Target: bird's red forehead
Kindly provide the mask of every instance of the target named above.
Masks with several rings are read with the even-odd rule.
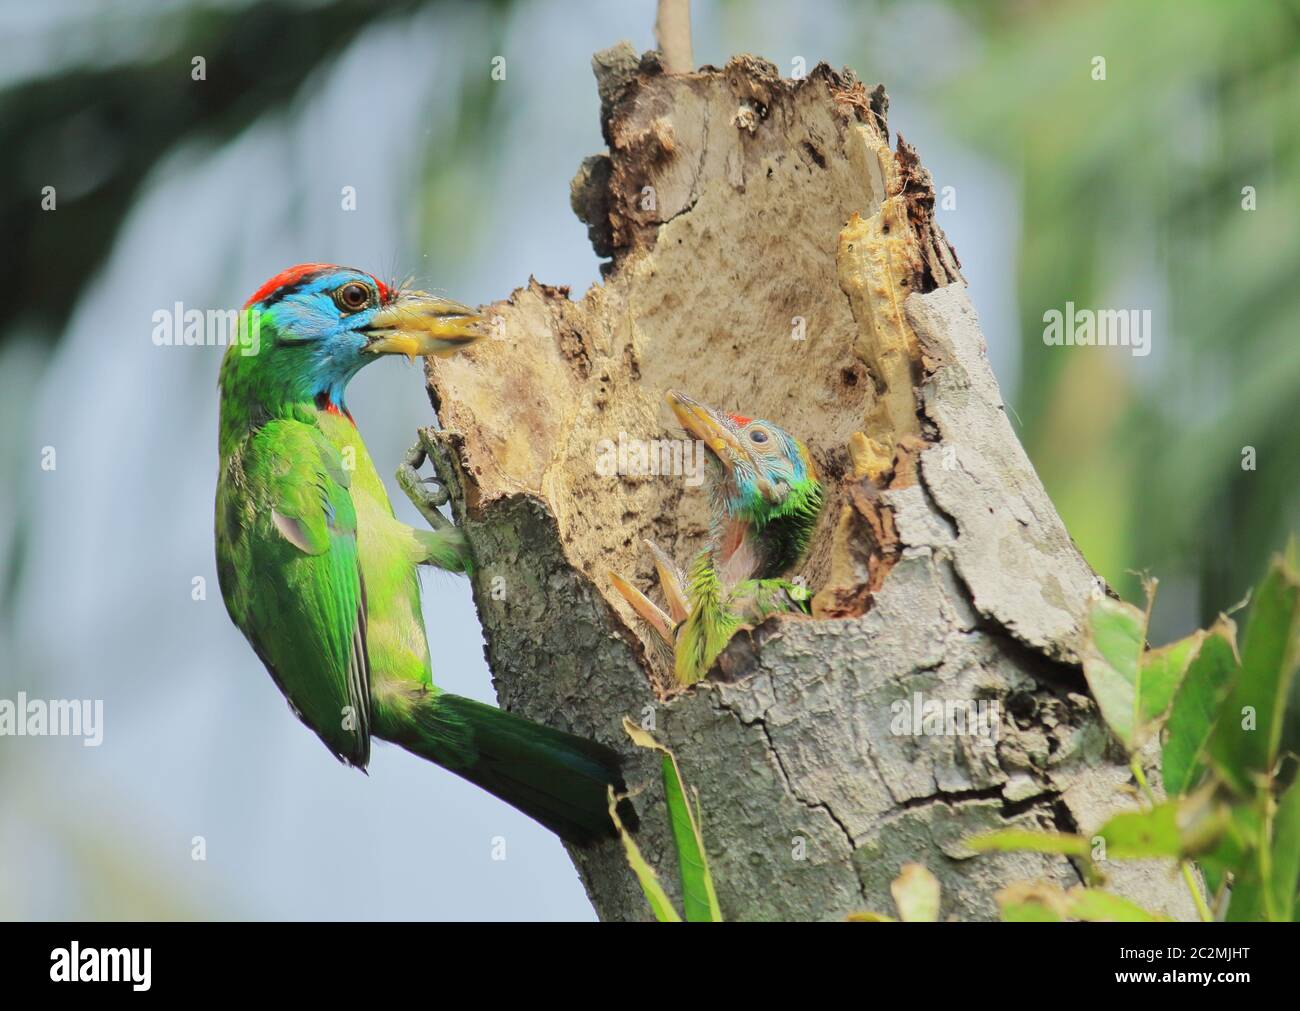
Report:
[[[281,289],[298,284],[306,279],[319,273],[339,271],[344,269],[333,264],[319,263],[306,263],[296,265],[280,272],[262,285],[245,304],[244,308],[248,308],[257,303],[262,302]],[[375,282],[381,302],[388,302],[392,296],[389,287],[372,275],[367,275]]]
[[[738,414],[729,414],[728,416],[737,426],[742,427],[749,424],[752,420],[752,418]]]

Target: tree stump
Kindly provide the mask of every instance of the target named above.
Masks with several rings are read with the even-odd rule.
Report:
[[[754,56],[676,76],[622,44],[594,57],[608,152],[585,160],[572,185],[572,204],[606,263],[603,280],[579,299],[533,280],[490,309],[497,332],[462,356],[428,363],[428,389],[441,421],[434,461],[478,560],[472,584],[501,705],[538,721],[597,738],[627,753],[641,848],[672,894],[679,886],[656,758],[631,746],[619,724],[628,715],[673,749],[703,808],[703,832],[722,910],[728,919],[837,919],[856,909],[892,910],[888,887],[904,862],[922,862],[941,880],[943,917],[995,919],[997,889],[1024,878],[1078,884],[1080,875],[1066,858],[1032,854],[976,855],[962,843],[969,834],[1010,825],[1089,833],[1131,801],[1127,760],[1109,739],[1079,670],[1080,619],[1092,594],[1106,591],[1072,543],[1008,422],[956,256],[935,221],[932,180],[901,136],[890,149],[885,92],[823,65],[796,81]],[[735,638],[708,680],[684,693],[671,690],[670,661],[608,582],[613,569],[650,588],[654,573],[642,539],[652,538],[684,564],[706,537],[706,495],[677,475],[609,475],[599,463],[620,440],[670,438],[669,387],[721,408],[775,421],[808,444],[827,487],[827,508],[801,574],[814,591],[814,619],[776,618]],[[648,919],[649,909],[617,843],[571,853],[602,919]],[[1169,864],[1104,864],[1112,890],[1181,919],[1195,912]],[[927,735],[903,724],[920,702],[984,702],[995,715],[995,733]]]

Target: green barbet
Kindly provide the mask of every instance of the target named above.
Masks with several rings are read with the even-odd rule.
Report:
[[[811,597],[804,587],[782,577],[804,557],[823,505],[823,488],[807,447],[773,422],[718,412],[678,392],[669,391],[667,401],[688,434],[704,443],[708,451],[708,481],[710,496],[710,535],[708,543],[694,558],[685,576],[657,546],[648,542],[668,608],[666,613],[624,578],[611,572],[611,581],[639,615],[674,649],[674,675],[679,684],[690,685],[702,679],[737,631],[778,613],[809,614]]]
[[[257,354],[236,343],[226,353],[220,373],[219,471],[215,515],[217,569],[226,607],[296,714],[340,761],[364,770],[369,763],[372,737],[388,740],[475,783],[577,845],[611,834],[607,788],[623,789],[618,755],[603,746],[436,688],[420,605],[419,564],[464,573],[471,562],[463,535],[437,512],[435,498],[412,477],[423,456],[408,455],[403,486],[437,530],[419,530],[399,522],[343,397],[349,381],[361,368],[385,354],[448,356],[480,337],[482,319],[470,308],[422,292],[390,287],[366,272],[324,264],[301,264],[262,285],[245,306],[261,323]]]

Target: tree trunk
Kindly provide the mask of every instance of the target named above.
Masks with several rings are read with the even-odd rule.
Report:
[[[892,911],[888,887],[904,862],[921,862],[942,881],[944,917],[993,919],[996,889],[1024,878],[1079,883],[1068,859],[1030,854],[976,855],[962,844],[969,834],[1006,825],[1088,832],[1131,802],[1127,761],[1110,743],[1078,667],[1080,617],[1091,594],[1105,590],[1071,542],[1008,422],[955,255],[934,220],[931,179],[902,137],[889,149],[885,93],[820,64],[803,80],[783,80],[768,62],[741,56],[723,68],[672,76],[623,44],[594,58],[608,153],[586,159],[573,183],[572,202],[606,264],[603,281],[578,300],[534,280],[494,307],[496,335],[466,355],[428,364],[429,392],[443,424],[434,461],[478,560],[473,586],[501,705],[539,721],[597,738],[627,753],[642,850],[673,893],[678,881],[656,759],[630,745],[619,725],[626,714],[675,750],[688,784],[700,790],[704,836],[724,916],[730,919],[834,919],[861,908]],[[621,438],[667,438],[669,387],[721,408],[772,419],[808,443],[828,489],[827,508],[802,574],[815,593],[815,619],[775,618],[735,639],[707,681],[684,693],[670,690],[670,661],[606,579],[613,569],[650,588],[653,569],[641,541],[650,536],[683,564],[704,542],[707,495],[675,475],[608,476],[599,461]],[[602,919],[646,919],[650,911],[617,844],[572,855]],[[919,693],[923,699],[996,701],[996,737],[903,733],[897,720]],[[1111,888],[1151,908],[1189,919],[1194,910],[1168,865],[1105,864]]]

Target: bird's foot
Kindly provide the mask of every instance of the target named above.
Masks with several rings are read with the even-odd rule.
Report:
[[[417,472],[429,457],[429,447],[426,435],[421,430],[418,442],[407,453],[396,474],[397,482],[408,498],[434,530],[455,530],[454,524],[438,510],[449,501],[449,493],[444,484],[435,477],[423,477]]]

